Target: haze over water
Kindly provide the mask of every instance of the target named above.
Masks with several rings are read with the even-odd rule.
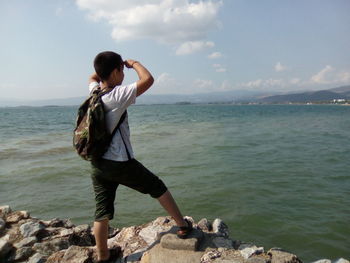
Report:
[[[150,106],[132,106],[129,111],[132,140],[136,158],[165,181],[184,213],[193,217],[197,221],[204,217],[212,220],[218,217],[229,225],[232,238],[254,243],[265,248],[281,247],[298,255],[305,262],[323,258],[335,259],[341,257],[350,258],[350,133],[350,107],[341,106],[251,105],[242,106],[232,105],[154,105]],[[75,224],[92,223],[94,206],[89,163],[81,159],[72,149],[72,135],[77,107],[20,107],[16,108],[0,108],[0,204],[9,204],[14,210],[29,210],[33,216],[48,219],[56,217],[72,219]],[[144,223],[166,214],[153,199],[121,186],[117,191],[116,214],[112,224],[117,227]]]

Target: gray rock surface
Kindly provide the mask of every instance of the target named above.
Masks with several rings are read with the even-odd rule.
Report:
[[[27,263],[45,263],[46,260],[44,256],[39,253],[35,253],[32,257],[29,258]]]
[[[331,260],[327,259],[322,259],[318,260],[313,262],[314,263],[332,263]]]
[[[42,222],[31,221],[21,225],[20,227],[20,231],[23,237],[30,237],[35,236],[41,231],[46,228],[45,227],[44,224],[40,223]]]
[[[31,247],[24,247],[17,249],[13,255],[11,256],[9,261],[13,261],[24,260],[26,259],[33,254],[34,251],[33,250]]]
[[[33,249],[41,254],[45,256],[48,256],[54,253],[55,252],[65,249],[66,249],[70,246],[69,242],[67,238],[63,238],[61,239],[57,238],[52,240],[46,241],[42,243],[36,243],[33,245]]]
[[[76,246],[70,246],[66,251],[61,261],[61,263],[85,263],[89,260],[92,253],[92,252],[89,248]]]
[[[1,217],[0,220],[0,236],[5,228],[6,224],[6,223]]]
[[[271,263],[278,263],[282,262],[289,263],[300,263],[302,262],[297,256],[293,254],[283,250],[279,248],[271,248],[267,253],[271,258]]]
[[[6,205],[2,206],[0,206],[0,218],[6,219],[7,215],[10,213],[11,213],[12,210],[11,210],[10,206]]]
[[[253,255],[258,255],[263,253],[264,252],[264,248],[262,247],[258,247],[254,245],[250,244],[241,244],[238,249],[242,255],[243,257],[243,258],[247,259]]]
[[[229,237],[229,233],[227,225],[220,219],[218,218],[216,219],[215,219],[212,225],[212,229],[214,233],[220,234],[227,237],[228,235]]]
[[[207,231],[212,231],[212,227],[213,228],[211,223],[205,218],[203,218],[198,222],[197,226],[202,230],[205,231],[209,232]]]
[[[197,229],[193,229],[190,234],[186,239],[181,239],[175,234],[171,233],[163,235],[160,242],[162,247],[165,248],[175,250],[185,250],[196,251],[198,247],[199,243],[203,238],[203,233]]]
[[[17,248],[20,248],[26,246],[31,246],[38,241],[36,237],[34,236],[35,237],[30,237],[22,239],[22,240],[17,243],[16,243],[13,245]]]
[[[1,238],[0,241],[0,258],[4,257],[11,251],[12,247],[11,243],[6,239],[8,238]]]
[[[343,258],[341,258],[337,259],[334,263],[350,263],[349,260],[347,260]]]
[[[15,212],[8,214],[6,220],[7,223],[16,223],[23,219],[25,219],[29,218],[30,215],[29,214],[27,211],[15,211]]]
[[[232,249],[234,248],[234,244],[232,240],[219,236],[219,237],[212,238],[214,239],[212,240],[216,247],[221,248],[227,248]]]

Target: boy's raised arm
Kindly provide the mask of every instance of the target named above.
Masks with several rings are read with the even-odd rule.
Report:
[[[137,82],[137,96],[139,96],[144,93],[144,92],[150,88],[154,81],[154,80],[151,74],[140,62],[134,60],[128,59],[130,60],[126,60],[124,63],[127,68],[132,68],[137,72],[139,79]]]
[[[100,82],[100,78],[98,77],[97,73],[93,73],[89,78],[89,84],[93,82],[98,82],[99,83]]]

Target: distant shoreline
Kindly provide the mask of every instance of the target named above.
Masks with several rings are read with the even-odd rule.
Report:
[[[284,103],[269,103],[247,102],[211,102],[199,103],[185,102],[187,103],[182,102],[179,102],[175,103],[164,103],[142,104],[136,104],[131,106],[152,106],[169,105],[180,106],[203,105],[221,105],[244,106],[249,106],[256,105],[254,106],[262,105],[260,106],[269,105],[282,105],[289,106],[287,105],[308,106],[322,105],[331,106],[350,106],[350,102],[348,103],[334,103],[324,102],[296,103],[292,103],[288,102]],[[40,105],[36,106],[30,105],[6,106],[0,106],[0,109],[11,108],[47,108],[70,107],[78,107],[81,105],[76,104],[74,105]]]

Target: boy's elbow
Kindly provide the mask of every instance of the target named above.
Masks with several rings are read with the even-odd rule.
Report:
[[[148,84],[149,82],[149,86],[153,85],[154,81],[154,79],[152,75],[149,77]]]

